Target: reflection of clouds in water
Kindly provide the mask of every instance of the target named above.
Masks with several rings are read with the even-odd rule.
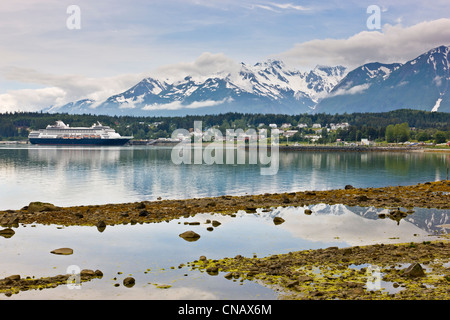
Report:
[[[316,242],[334,242],[346,245],[362,245],[380,243],[395,243],[409,241],[421,241],[423,238],[429,240],[428,234],[423,230],[409,222],[402,220],[399,225],[394,221],[388,218],[384,219],[369,219],[352,212],[352,208],[341,205],[328,205],[320,204],[309,208],[314,212],[310,215],[304,215],[304,208],[278,208],[274,213],[286,220],[286,222],[278,226],[289,232],[292,236],[303,239]],[[372,207],[367,210],[373,210]],[[381,208],[379,212],[384,211]],[[413,236],[417,234],[420,236]]]
[[[93,167],[98,167],[104,164],[110,164],[118,161],[122,152],[127,151],[119,148],[90,148],[82,147],[84,148],[73,147],[61,148],[57,147],[53,148],[45,147],[46,148],[39,147],[41,148],[32,148],[28,149],[28,156],[31,161],[37,161],[50,164],[52,163],[58,166],[68,166],[76,164],[81,164]]]
[[[109,288],[96,288],[102,279],[95,279],[90,282],[81,283],[81,289],[68,289],[66,285],[62,285],[54,288],[39,290],[31,290],[22,292],[11,297],[15,300],[39,299],[44,300],[53,300],[66,299],[83,300],[87,299],[94,300],[102,299],[115,300],[215,300],[219,298],[213,293],[199,288],[181,287],[173,287],[166,289],[157,288],[152,284],[147,284],[140,288],[137,284],[131,288],[124,288],[120,282],[120,287],[114,287],[111,281],[105,286]]]

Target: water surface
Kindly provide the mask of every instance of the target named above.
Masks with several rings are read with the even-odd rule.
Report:
[[[153,147],[50,147],[26,145],[28,146],[0,146],[0,210],[19,209],[32,201],[49,202],[59,206],[87,205],[155,200],[159,197],[166,199],[182,199],[213,196],[255,194],[312,190],[321,190],[342,188],[348,184],[358,187],[380,187],[392,185],[407,185],[436,180],[445,179],[446,169],[446,155],[434,153],[330,152],[280,152],[279,172],[275,175],[264,176],[260,174],[261,164],[227,165],[188,164],[176,165],[171,160],[171,148]]]
[[[448,230],[440,226],[448,222],[450,210],[420,209],[399,223],[389,219],[379,219],[377,215],[386,209],[367,208],[320,204],[306,207],[272,208],[269,212],[259,211],[255,214],[249,214],[239,210],[234,217],[210,213],[199,214],[193,217],[173,220],[169,222],[131,225],[108,226],[102,233],[96,227],[76,226],[61,228],[55,225],[19,226],[14,236],[8,239],[0,237],[0,278],[14,274],[39,277],[66,274],[69,266],[75,265],[82,269],[100,269],[104,274],[103,278],[84,283],[79,290],[70,290],[66,285],[40,291],[30,290],[13,296],[7,299],[277,299],[276,292],[257,283],[246,281],[242,282],[225,279],[223,273],[213,276],[180,265],[197,259],[202,255],[212,259],[241,255],[251,257],[255,255],[259,257],[299,250],[325,248],[332,246],[345,247],[381,243],[398,243],[435,240]],[[181,239],[178,234],[191,229],[201,235],[195,243]],[[53,255],[49,252],[60,247],[71,247],[75,252],[68,256]],[[132,288],[123,287],[122,280],[131,275],[136,279],[136,285]],[[207,219],[222,222],[212,231],[207,231]],[[281,217],[286,221],[278,226],[272,223],[275,216]],[[168,289],[156,288],[160,284],[171,285]],[[312,215],[303,214],[307,207],[313,211]],[[187,225],[183,223],[197,221],[201,225]]]

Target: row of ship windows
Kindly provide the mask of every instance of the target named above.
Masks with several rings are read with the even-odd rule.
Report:
[[[48,133],[50,134],[57,133],[84,133],[91,134],[95,134],[98,132],[91,130],[50,130],[52,131]]]

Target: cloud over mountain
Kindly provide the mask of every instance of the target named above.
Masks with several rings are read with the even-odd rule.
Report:
[[[343,65],[353,68],[371,62],[381,62],[386,63],[401,62],[405,62],[434,47],[450,44],[450,19],[446,18],[436,20],[427,21],[408,27],[404,27],[400,24],[394,25],[385,24],[381,31],[363,31],[347,38],[341,39],[318,39],[304,42],[296,45],[290,49],[277,55],[287,62],[305,66],[318,63],[328,65]]]

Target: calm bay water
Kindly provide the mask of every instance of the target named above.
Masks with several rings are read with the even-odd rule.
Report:
[[[183,164],[178,166],[171,161],[171,148],[153,147],[120,147],[98,148],[23,146],[0,146],[0,210],[18,209],[33,201],[50,202],[60,206],[85,205],[155,200],[159,197],[166,199],[182,199],[212,196],[253,194],[343,188],[347,183],[359,187],[379,187],[391,185],[405,185],[445,179],[446,173],[446,154],[428,153],[401,153],[315,152],[280,152],[280,160],[278,174],[270,176],[261,176],[260,165]]]
[[[100,269],[104,274],[103,278],[83,283],[79,289],[70,289],[64,285],[52,289],[23,291],[10,297],[0,295],[0,299],[277,299],[277,292],[252,281],[226,280],[221,273],[215,276],[179,265],[198,259],[202,255],[215,259],[237,256],[264,256],[298,250],[373,244],[432,240],[447,232],[450,210],[419,209],[400,222],[378,218],[378,214],[388,210],[320,204],[307,207],[313,211],[312,215],[304,215],[305,207],[273,208],[267,212],[252,214],[238,211],[234,217],[211,213],[198,214],[194,217],[177,219],[166,223],[109,226],[101,233],[94,227],[78,226],[62,228],[54,225],[18,226],[11,238],[0,237],[0,278],[15,274],[37,278],[69,273],[68,267],[74,265],[82,269]],[[33,201],[45,201],[61,206],[114,203],[155,200],[159,197],[175,199],[224,195],[237,195],[342,188],[348,183],[358,187],[378,187],[390,185],[405,185],[444,179],[446,172],[446,156],[441,154],[413,153],[280,152],[279,174],[261,177],[259,165],[174,165],[171,160],[171,148],[139,147],[95,148],[74,148],[23,146],[1,146],[0,151],[0,209],[18,209]],[[193,230],[201,235],[200,239],[189,243],[178,236],[186,230]],[[53,255],[49,251],[61,247],[71,247],[75,252],[68,256]],[[221,221],[221,225],[212,231],[207,231],[206,219]],[[137,280],[133,288],[123,287],[122,280],[131,275]],[[286,221],[279,226],[273,223],[274,216],[282,217]],[[157,288],[160,284],[169,285],[168,289]],[[200,225],[184,225],[197,220]]]

